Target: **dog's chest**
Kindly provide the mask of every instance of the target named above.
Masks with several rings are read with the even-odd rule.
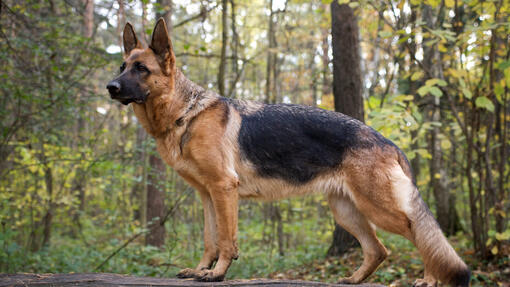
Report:
[[[168,137],[164,139],[157,139],[156,144],[157,150],[159,154],[166,163],[172,167],[175,168],[182,159],[182,157],[179,146],[179,142],[173,137]]]

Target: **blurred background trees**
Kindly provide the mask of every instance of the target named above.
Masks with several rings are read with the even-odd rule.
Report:
[[[196,195],[155,153],[154,144],[137,122],[132,111],[110,100],[105,89],[106,82],[115,76],[122,61],[121,34],[124,24],[129,20],[146,43],[157,17],[166,17],[179,66],[190,79],[225,96],[274,103],[297,103],[338,110],[365,121],[403,149],[411,162],[421,194],[438,219],[439,224],[474,271],[474,285],[488,285],[510,281],[508,219],[510,182],[509,120],[510,54],[508,1],[415,0],[389,1],[332,1],[156,0],[71,0],[25,1],[1,0],[0,5],[0,155],[0,272],[72,272],[101,271],[163,276],[173,276],[179,268],[195,264],[201,253],[201,207]],[[333,238],[334,222],[321,195],[272,203],[243,202],[240,208],[240,262],[233,263],[230,278],[264,276],[330,280],[349,274],[360,261],[358,251],[325,258]],[[385,245],[394,252],[371,280],[406,285],[423,272],[415,249],[401,238],[381,232]],[[358,44],[336,39],[335,29],[344,29]],[[362,99],[352,107],[348,99]],[[336,18],[335,9],[345,11]],[[338,75],[335,66],[344,71]]]

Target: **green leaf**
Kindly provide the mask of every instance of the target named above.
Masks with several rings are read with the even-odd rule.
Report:
[[[380,99],[373,96],[370,96],[368,101],[370,106],[373,107],[378,107],[380,104]]]
[[[347,5],[349,5],[351,9],[352,7],[353,9],[359,6],[359,3],[357,2],[351,2]]]
[[[466,88],[462,88],[462,91],[465,97],[469,99],[473,98],[472,97],[472,94],[470,90]]]
[[[393,35],[392,32],[388,31],[380,31],[379,34],[380,37],[385,38],[391,37]]]
[[[484,96],[480,97],[478,97],[475,102],[475,105],[480,108],[484,108],[491,112],[494,112],[495,107],[491,100]]]
[[[435,78],[434,78],[426,81],[425,85],[430,86],[438,85],[443,87],[447,85],[447,82],[441,79]]]
[[[452,147],[450,146],[452,146],[450,141],[449,140],[445,138],[446,139],[441,140],[441,144],[440,144],[442,149],[448,149]]]
[[[441,90],[438,88],[434,86],[432,87],[431,87],[429,92],[436,97],[441,97],[443,95]]]
[[[447,86],[447,82],[441,79],[438,79],[437,84],[442,87],[443,87]]]
[[[510,67],[510,60],[508,60],[506,61],[500,62],[497,66],[498,69],[503,71],[504,70],[505,70]]]
[[[419,88],[418,91],[417,91],[420,96],[425,96],[430,91],[430,87],[428,86],[423,86]]]

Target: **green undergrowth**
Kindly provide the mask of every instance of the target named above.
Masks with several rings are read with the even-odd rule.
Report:
[[[180,269],[195,266],[199,261],[202,254],[202,223],[191,223],[174,226],[167,225],[167,236],[165,245],[160,248],[143,245],[143,235],[139,236],[100,267],[105,260],[131,238],[143,230],[120,231],[114,232],[91,225],[85,226],[78,238],[63,234],[54,234],[50,245],[36,252],[29,252],[27,247],[14,243],[15,233],[0,233],[0,272],[5,273],[25,272],[36,273],[104,272],[128,274],[143,276],[174,277]],[[229,279],[239,278],[266,277],[273,271],[291,268],[324,257],[331,237],[331,228],[318,225],[316,217],[293,224],[284,224],[285,243],[283,256],[278,253],[277,239],[271,237],[272,226],[266,226],[258,220],[241,219],[238,243],[240,256],[232,265],[228,274]]]
[[[43,273],[96,272],[108,272],[143,276],[174,277],[180,269],[193,266],[198,263],[202,252],[201,223],[168,226],[166,245],[161,248],[142,245],[142,236],[122,249],[102,266],[97,268],[105,259],[136,233],[117,235],[90,225],[81,238],[72,238],[66,235],[54,236],[50,246],[36,252],[30,252],[15,244],[6,245],[9,234],[3,233],[0,238],[1,253],[0,272],[9,273],[20,272]],[[361,249],[355,249],[337,258],[326,258],[325,255],[331,239],[331,232],[325,232],[323,226],[317,225],[317,219],[306,219],[302,221],[284,225],[285,234],[290,234],[283,255],[279,254],[276,238],[265,238],[265,227],[263,223],[242,218],[238,238],[240,253],[239,259],[232,264],[226,279],[259,278],[298,279],[329,282],[335,282],[339,277],[348,276],[363,262]],[[423,265],[417,249],[408,241],[401,237],[384,232],[379,232],[379,237],[390,253],[387,259],[367,281],[380,283],[391,286],[410,286],[415,279],[423,276]],[[467,239],[459,236],[449,239],[456,249],[472,268],[473,272],[472,286],[503,286],[504,282],[509,282],[510,273],[508,256],[489,262],[479,262],[473,259]]]

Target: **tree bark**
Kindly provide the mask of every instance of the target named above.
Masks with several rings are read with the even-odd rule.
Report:
[[[449,177],[444,164],[440,135],[441,133],[440,129],[437,125],[433,125],[430,135],[429,149],[431,156],[429,163],[429,167],[432,190],[434,195],[436,207],[436,217],[443,232],[449,235],[456,233],[455,227],[459,225],[455,221],[458,216],[455,216],[456,211],[451,209],[452,198],[450,198],[449,185]],[[424,69],[428,70],[435,78],[444,79],[442,68],[442,64],[441,55],[436,45],[428,46],[424,44],[424,58],[423,63]],[[441,122],[441,117],[440,106],[441,102],[440,98],[429,94],[428,98],[429,106],[427,114],[430,114],[429,120],[433,122]],[[432,28],[437,26],[437,20],[433,19],[436,14],[430,6],[426,5],[423,8],[423,19],[427,24],[427,26]]]
[[[81,225],[79,221],[81,213],[83,213],[85,209],[85,195],[86,177],[85,170],[80,162],[76,171],[76,175],[73,181],[73,189],[79,201],[79,212],[75,213],[74,218],[80,228]],[[85,6],[85,11],[83,19],[83,36],[90,39],[93,35],[94,19],[94,0],[81,0]],[[85,103],[83,93],[79,93],[77,97],[78,113],[78,118],[76,127],[77,141],[75,148],[79,149],[81,144],[84,140],[83,133],[85,129],[86,122],[83,115]],[[81,150],[80,155],[81,160],[85,158],[85,154]]]
[[[93,34],[94,14],[94,0],[82,0],[83,4],[85,5],[84,22],[84,36],[87,38],[91,38]]]
[[[117,0],[117,2],[119,6],[117,14],[117,28],[118,44],[122,49],[123,43],[123,37],[122,33],[125,23],[125,15],[124,0]]]
[[[332,1],[331,6],[332,31],[333,67],[333,91],[335,107],[335,111],[343,113],[364,122],[364,117],[362,91],[362,83],[360,63],[360,59],[359,32],[357,23],[357,19],[352,8],[347,4],[339,5],[337,1]],[[328,256],[337,256],[342,254],[350,248],[359,244],[355,238],[337,224],[333,235],[333,241],[328,251]]]
[[[222,41],[219,70],[217,80],[218,82],[218,88],[220,96],[226,96],[225,87],[225,77],[227,62],[226,54],[228,42],[228,29],[227,25],[228,13],[228,0],[222,0]]]
[[[49,199],[48,202],[48,208],[45,215],[43,219],[43,237],[42,246],[48,246],[51,238],[51,229],[53,218],[53,211],[54,207],[53,200],[53,184],[52,169],[45,163],[44,171],[46,190]]]
[[[275,90],[273,88],[274,82],[274,70],[273,66],[275,65],[274,60],[275,59],[274,55],[275,51],[274,52],[275,46],[275,38],[274,34],[275,34],[274,28],[275,24],[274,21],[273,0],[270,0],[269,5],[270,13],[269,17],[268,34],[268,48],[266,66],[266,80],[265,93],[266,97],[265,102],[268,103],[276,103],[275,95],[271,93]]]
[[[364,116],[362,92],[362,83],[360,63],[360,59],[359,32],[357,24],[357,19],[351,7],[347,4],[340,5],[334,0],[331,5],[332,27],[333,65],[333,89],[335,106],[335,110],[355,118],[364,122]]]
[[[329,65],[330,61],[329,56],[329,45],[328,41],[329,29],[325,28],[321,29],[322,40],[321,47],[322,53],[321,57],[322,65],[322,90],[321,97],[327,96],[327,95],[331,94],[332,87],[331,89],[332,84],[329,75],[330,74]],[[323,4],[324,9],[328,9],[328,5]]]
[[[139,124],[136,131],[136,139],[134,156],[135,162],[134,161],[135,169],[134,173],[138,180],[133,184],[130,198],[132,202],[139,198],[139,208],[134,210],[134,219],[139,220],[144,227],[146,223],[147,213],[146,215],[147,200],[146,202],[147,195],[145,181],[146,183],[146,150],[143,143],[147,136],[144,128]]]
[[[239,60],[238,56],[239,44],[240,46],[238,31],[237,33],[236,13],[236,9],[235,0],[229,0],[231,8],[230,17],[231,15],[231,23],[230,23],[232,35],[231,48],[231,72],[234,78],[230,83],[230,87],[227,92],[226,97],[236,97],[234,92],[237,84],[242,73],[239,69],[238,60]],[[243,66],[244,68],[244,63]]]
[[[148,26],[147,19],[147,4],[143,1],[141,1],[142,13],[141,21],[142,23],[142,36],[140,39],[141,43],[145,46],[147,46],[149,42],[148,41],[148,37],[146,31],[146,27]]]
[[[173,11],[173,1],[171,0],[157,0],[158,6],[160,6],[156,10],[156,19],[162,18],[164,19],[167,26],[167,30],[171,36],[172,33],[173,26],[171,18]]]
[[[153,152],[149,157],[149,162],[150,170],[147,176],[147,227],[150,231],[146,237],[146,244],[160,247],[164,245],[165,237],[165,228],[162,222],[165,214],[164,193],[165,192],[164,185],[166,169],[165,163],[161,160],[157,154]]]

